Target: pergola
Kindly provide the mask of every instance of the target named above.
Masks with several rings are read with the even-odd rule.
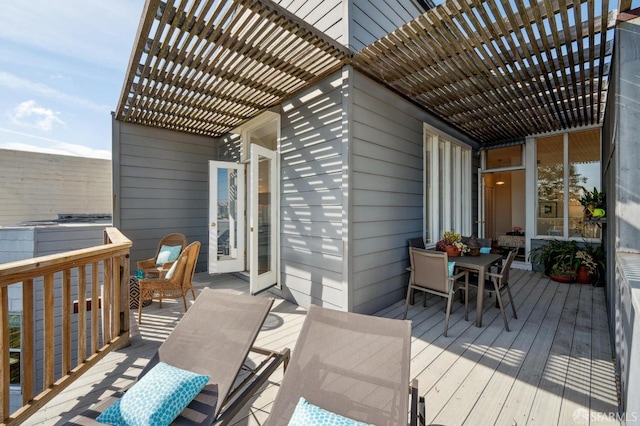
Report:
[[[484,146],[519,140],[529,135],[600,123],[603,119],[614,33],[615,11],[610,12],[608,0],[603,0],[598,11],[593,0],[542,0],[528,5],[522,0],[449,0],[355,53],[270,0],[231,0],[225,1],[147,0],[116,114],[118,120],[214,137],[221,136],[245,121],[316,83],[345,65],[349,65],[474,137]],[[631,4],[624,2],[619,9],[628,10]]]

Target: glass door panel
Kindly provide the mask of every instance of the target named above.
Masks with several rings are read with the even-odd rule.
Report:
[[[210,198],[209,215],[210,219],[209,238],[209,273],[217,273],[243,271],[244,267],[244,202],[245,198],[244,177],[244,165],[235,163],[225,162],[209,161],[210,183]]]
[[[251,220],[250,229],[251,234],[250,259],[251,263],[250,272],[250,281],[251,293],[254,294],[277,283],[277,220],[277,175],[276,152],[257,145],[251,145],[251,211],[250,216]]]

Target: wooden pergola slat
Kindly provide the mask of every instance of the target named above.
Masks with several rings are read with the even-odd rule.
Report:
[[[274,3],[249,0],[238,0],[227,2],[197,1],[168,1],[148,0],[120,103],[116,112],[116,118],[126,121],[211,136],[222,135],[266,108],[273,106],[339,68],[348,61],[350,51]],[[148,42],[140,41],[147,36]]]
[[[530,134],[602,122],[603,114],[600,101],[596,106],[593,101],[606,98],[608,67],[605,59],[611,55],[612,37],[607,33],[613,13],[608,11],[608,1],[596,12],[592,0],[542,0],[527,7],[523,0],[512,2],[505,0],[452,0],[442,4],[355,54],[353,62],[355,67],[371,77],[391,87],[484,143],[521,139]],[[418,42],[423,44],[422,69],[407,70],[401,63],[403,58],[415,58]],[[587,3],[588,17],[580,13],[583,3]]]
[[[262,111],[280,103],[348,64],[452,124],[484,144],[521,139],[530,134],[600,123],[603,117],[609,74],[608,58],[612,55],[612,35],[608,30],[615,20],[607,0],[596,10],[594,0],[540,0],[525,4],[524,0],[448,0],[356,53],[330,38],[282,7],[268,0],[232,0],[225,2],[210,0],[147,0],[116,116],[120,120],[214,137],[221,136]]]

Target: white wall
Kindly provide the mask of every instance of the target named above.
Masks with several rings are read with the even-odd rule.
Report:
[[[2,175],[0,182],[0,226],[11,226],[27,221],[57,219],[59,213],[73,213],[88,214],[92,213],[111,214],[112,210],[111,193],[111,161],[109,160],[29,152],[9,150],[0,150],[0,168]]]

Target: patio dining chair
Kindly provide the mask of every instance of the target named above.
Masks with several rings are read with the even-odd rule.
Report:
[[[273,304],[274,299],[228,294],[205,288],[192,307],[183,317],[140,374],[134,384],[114,394],[75,417],[68,424],[79,425],[98,424],[95,419],[116,401],[133,390],[137,383],[160,362],[198,374],[211,376],[209,381],[172,424],[207,425],[214,424],[228,424],[282,363],[286,366],[289,356],[289,349],[273,351],[252,346]],[[252,367],[245,365],[250,351],[258,355],[251,358]]]
[[[137,268],[142,270],[148,274],[153,273],[158,275],[168,270],[177,258],[178,255],[184,250],[187,245],[187,239],[183,234],[177,233],[172,233],[163,237],[158,244],[155,256],[148,259],[137,261]]]
[[[162,307],[162,300],[169,298],[183,298],[185,313],[188,308],[186,300],[186,293],[190,290],[195,301],[196,297],[192,282],[193,276],[199,253],[201,244],[198,240],[188,245],[180,254],[177,260],[174,264],[164,276],[160,278],[145,278],[139,280],[138,322],[141,324],[141,320],[143,301],[148,300],[159,300],[159,306]]]
[[[425,243],[423,238],[421,237],[415,237],[417,238],[413,238],[409,239],[409,247],[417,248],[422,249],[426,249]]]
[[[498,306],[500,309],[503,317],[505,329],[510,332],[502,298],[502,292],[506,291],[512,308],[514,318],[517,319],[517,315],[509,284],[509,278],[511,265],[516,256],[516,251],[510,251],[506,259],[501,267],[498,267],[498,270],[487,272],[485,275],[485,281],[484,290],[490,292],[495,292]],[[477,287],[477,281],[469,280],[468,285],[465,290],[466,295],[465,300],[465,319],[468,318],[469,295],[468,286],[472,286]],[[483,297],[483,295],[478,294],[477,297]]]
[[[452,301],[455,291],[459,288],[464,288],[466,293],[469,276],[469,271],[464,269],[454,274],[454,265],[449,263],[449,259],[446,252],[430,251],[410,248],[410,275],[403,318],[406,318],[413,291],[417,290],[425,293],[423,303],[426,307],[426,293],[432,294],[443,297],[447,299],[445,320],[444,327],[444,336],[447,336],[448,325],[451,309]],[[464,277],[464,287],[459,280]]]
[[[419,401],[417,380],[410,381],[411,343],[411,322],[407,321],[339,311],[311,305],[304,321],[293,353],[265,425],[315,424],[306,420],[319,412],[332,416],[338,416],[379,426],[417,424],[424,421],[423,400]]]

